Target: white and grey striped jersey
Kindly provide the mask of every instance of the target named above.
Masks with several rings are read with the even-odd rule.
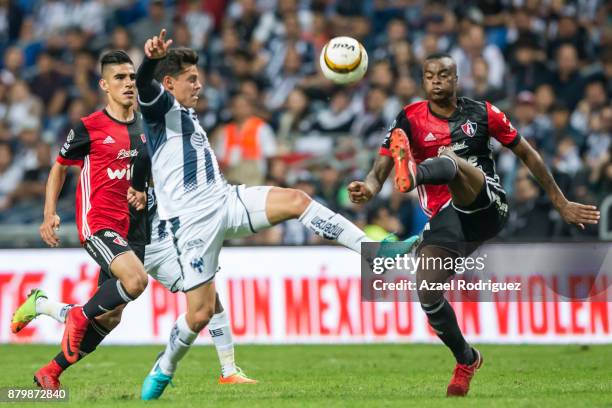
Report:
[[[144,130],[147,138],[159,215],[161,221],[192,213],[205,214],[214,212],[224,205],[227,196],[228,186],[220,171],[218,163],[205,132],[199,123],[195,111],[181,106],[171,94],[160,86],[160,94],[150,102],[139,101],[144,121]]]

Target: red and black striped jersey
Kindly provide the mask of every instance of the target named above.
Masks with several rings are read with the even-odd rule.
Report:
[[[397,116],[386,135],[379,152],[382,155],[391,156],[389,149],[391,131],[396,128],[404,129],[409,138],[412,153],[417,164],[429,158],[437,157],[442,147],[449,146],[460,157],[482,170],[487,176],[499,183],[499,178],[496,173],[490,141],[491,136],[510,149],[520,142],[520,136],[502,111],[488,102],[477,101],[460,96],[457,101],[457,108],[450,118],[440,117],[431,111],[427,101],[419,101],[406,106]],[[432,217],[452,200],[447,185],[420,185],[418,189],[420,203],[427,216]]]
[[[81,119],[76,127],[70,131],[57,159],[59,164],[80,166],[81,170],[76,193],[76,223],[82,244],[89,236],[102,229],[111,229],[119,233],[131,243],[147,244],[148,240],[148,222],[145,212],[138,212],[129,206],[127,199],[127,191],[131,183],[133,162],[148,157],[140,115],[136,112],[134,120],[127,122],[121,122],[111,117],[104,109]]]

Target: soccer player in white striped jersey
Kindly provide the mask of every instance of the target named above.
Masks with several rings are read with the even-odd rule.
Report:
[[[188,48],[170,49],[171,40],[165,40],[165,29],[158,35],[148,40],[144,47],[146,57],[137,73],[136,82],[151,161],[152,174],[158,202],[159,217],[169,224],[180,259],[187,302],[187,312],[178,319],[166,350],[157,361],[143,384],[143,399],[159,398],[173,376],[178,362],[185,354],[197,335],[209,322],[214,313],[216,291],[214,278],[218,268],[218,256],[225,239],[247,236],[289,219],[298,219],[308,228],[318,235],[338,242],[360,254],[362,242],[371,242],[362,231],[344,217],[330,210],[298,190],[265,186],[249,187],[228,184],[220,172],[218,164],[205,132],[198,121],[194,110],[201,87],[197,68],[198,56],[196,52]],[[145,201],[142,194],[131,191],[130,203],[142,206]]]

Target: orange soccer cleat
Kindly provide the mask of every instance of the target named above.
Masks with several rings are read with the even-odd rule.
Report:
[[[84,315],[82,306],[75,306],[67,313],[66,320],[66,325],[61,345],[62,345],[62,350],[67,361],[72,364],[78,360],[82,340],[85,335],[89,322],[86,316]]]
[[[470,365],[461,364],[457,363],[450,382],[447,388],[447,396],[466,396],[469,390],[470,383],[475,373],[483,364],[483,359],[481,354],[478,350],[474,349],[473,350],[476,356],[475,362]]]
[[[43,389],[49,389],[54,390],[59,389],[61,385],[59,379],[60,376],[63,370],[62,369],[55,360],[51,360],[51,362],[41,368],[35,373],[34,378],[34,383],[39,387]]]
[[[238,371],[234,374],[227,377],[220,376],[218,382],[220,384],[257,384],[257,381],[249,378],[246,375],[240,368],[237,368]]]
[[[396,128],[391,132],[390,141],[390,150],[394,160],[395,172],[395,186],[398,191],[406,193],[412,190],[416,187],[416,180],[417,170],[416,163],[412,155],[407,135],[402,129]]]

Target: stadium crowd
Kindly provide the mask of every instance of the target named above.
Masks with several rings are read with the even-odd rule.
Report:
[[[126,49],[137,66],[143,58],[143,41],[166,27],[175,45],[198,49],[204,86],[197,110],[229,182],[291,186],[302,189],[365,227],[372,238],[381,238],[392,232],[401,238],[420,231],[426,221],[415,194],[398,194],[388,182],[378,200],[360,209],[349,202],[345,187],[350,181],[364,177],[392,120],[404,105],[422,99],[420,62],[431,52],[449,52],[458,62],[460,95],[490,101],[507,113],[515,127],[542,155],[569,199],[598,205],[612,193],[612,167],[610,135],[612,128],[612,6],[608,1],[588,0],[425,1],[421,0],[166,0],[0,0],[0,224],[38,224],[42,218],[45,184],[49,169],[70,128],[82,117],[101,107],[102,96],[98,84],[98,58],[106,49]],[[580,232],[563,224],[531,176],[510,152],[495,146],[497,168],[510,199],[511,217],[502,239],[596,239],[597,226]],[[320,75],[318,68],[319,53],[328,39],[341,34],[359,38],[369,53],[370,65],[365,79],[352,86],[337,87]],[[303,244],[317,241],[297,222],[290,222],[253,237],[249,244]],[[64,189],[58,212],[64,223],[74,220],[75,173]]]

